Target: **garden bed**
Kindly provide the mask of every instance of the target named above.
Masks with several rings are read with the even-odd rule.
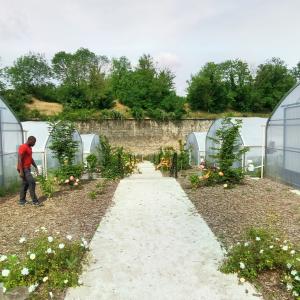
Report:
[[[246,178],[244,184],[235,187],[231,189],[226,189],[221,185],[192,189],[188,179],[189,175],[196,172],[190,170],[181,173],[178,180],[198,211],[221,242],[227,247],[241,240],[248,228],[255,227],[269,228],[278,232],[294,243],[300,243],[300,196],[294,194],[290,192],[291,187],[266,179],[255,180],[250,178]],[[277,300],[294,299],[288,295],[284,286],[278,281],[278,277],[276,273],[269,272],[259,277],[258,284],[262,285],[262,292],[265,299],[279,299]]]
[[[102,180],[93,180],[82,184],[78,189],[71,190],[67,189],[57,193],[51,199],[39,198],[42,202],[42,206],[36,207],[30,204],[28,204],[23,207],[18,205],[18,196],[13,196],[0,198],[0,216],[1,222],[0,241],[0,254],[14,253],[18,253],[21,247],[19,243],[19,237],[24,236],[30,238],[35,235],[35,230],[42,226],[46,227],[49,233],[55,234],[59,231],[61,235],[70,234],[76,239],[83,237],[90,242],[92,237],[107,209],[111,204],[114,193],[119,181],[107,181],[101,194],[97,194],[96,199],[90,199],[89,194],[92,190],[97,190],[96,185]],[[40,195],[39,187],[36,194]]]

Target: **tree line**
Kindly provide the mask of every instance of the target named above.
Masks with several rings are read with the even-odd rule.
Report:
[[[33,96],[44,101],[54,101],[62,104],[65,111],[92,110],[105,110],[113,108],[116,100],[130,108],[132,116],[136,118],[148,117],[162,119],[166,118],[179,119],[185,115],[187,103],[192,110],[200,110],[214,113],[232,110],[243,112],[269,112],[273,109],[283,96],[300,78],[300,63],[290,70],[280,58],[273,58],[258,66],[255,71],[250,70],[249,64],[241,60],[228,60],[219,64],[212,62],[205,64],[197,74],[192,75],[188,82],[187,97],[181,97],[176,94],[174,82],[175,76],[170,69],[159,67],[150,55],[142,55],[134,67],[127,57],[109,59],[104,55],[99,55],[85,48],[81,48],[72,53],[61,51],[52,56],[50,63],[41,53],[29,53],[16,59],[11,66],[0,67],[0,93],[8,102],[17,113],[21,119],[26,119],[28,113],[24,105],[30,102]]]

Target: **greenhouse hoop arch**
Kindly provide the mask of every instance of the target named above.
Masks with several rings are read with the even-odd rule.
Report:
[[[1,158],[0,163],[0,186],[8,186],[13,183],[18,181],[19,177],[17,172],[18,154],[18,147],[22,144],[23,140],[23,128],[21,123],[16,115],[4,98],[0,96],[0,154]],[[12,142],[8,143],[4,143],[8,138]],[[3,111],[8,112],[3,118]],[[15,138],[15,140],[12,139]]]
[[[250,117],[233,117],[235,118],[230,118],[232,123],[238,120],[242,120],[242,126],[239,131],[238,144],[242,147],[248,147],[249,151],[244,154],[241,162],[235,162],[233,167],[238,168],[238,167],[249,168],[248,171],[254,171],[259,168],[261,169],[261,177],[263,173],[265,150],[265,130],[268,118]],[[214,155],[216,151],[212,149],[217,146],[209,137],[215,137],[216,131],[221,128],[223,119],[225,118],[221,118],[214,121],[211,125],[208,131],[206,139],[206,159],[208,162],[215,163],[214,159],[209,156]]]
[[[50,126],[47,122],[39,121],[27,121],[22,123],[24,131],[24,143],[29,136],[35,136],[37,140],[36,145],[32,148],[33,152],[33,157],[38,167],[43,174],[47,175],[48,171],[52,169],[57,169],[59,166],[58,160],[54,157],[54,153],[49,147],[51,140],[51,135]],[[81,164],[83,160],[83,147],[81,137],[78,131],[76,129],[73,136],[74,140],[78,142],[78,148],[75,157],[75,163]]]
[[[83,147],[83,161],[86,162],[86,157],[90,154],[96,154],[97,156],[98,151],[98,147],[101,147],[100,139],[99,135],[95,134],[81,134],[81,136]]]
[[[298,82],[287,92],[276,106],[267,122],[266,139],[266,165],[265,172],[266,176],[273,179],[300,188],[300,82]]]
[[[205,148],[206,138],[207,132],[192,132],[187,136],[186,141],[185,149],[189,152],[189,161],[190,165],[198,165],[201,163],[201,159],[205,159]]]

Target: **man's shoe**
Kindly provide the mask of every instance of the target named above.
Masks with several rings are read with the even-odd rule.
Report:
[[[21,206],[25,206],[27,203],[27,201],[19,201],[19,205]]]
[[[41,206],[41,203],[38,201],[34,201],[31,203],[35,206]]]

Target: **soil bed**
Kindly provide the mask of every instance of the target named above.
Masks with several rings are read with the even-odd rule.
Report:
[[[47,200],[40,196],[43,205],[38,207],[28,204],[23,207],[18,205],[18,196],[13,196],[0,198],[0,217],[1,221],[0,242],[0,254],[15,253],[17,254],[21,247],[19,243],[19,238],[23,236],[30,238],[37,234],[34,231],[42,226],[46,227],[49,233],[57,234],[58,231],[61,235],[71,234],[76,239],[83,237],[89,241],[92,237],[99,224],[102,217],[112,202],[113,195],[118,184],[118,181],[110,181],[105,183],[105,187],[102,193],[97,195],[95,199],[90,199],[88,193],[97,189],[96,185],[102,180],[93,180],[82,184],[78,189],[71,190],[67,189],[58,193],[52,198]],[[41,194],[39,188],[37,188],[37,195]],[[29,194],[26,199],[29,200]]]
[[[241,240],[247,229],[252,227],[269,228],[278,232],[294,243],[300,243],[300,196],[292,193],[290,187],[268,179],[262,179],[256,180],[249,178],[246,179],[243,185],[239,185],[231,189],[225,189],[222,185],[211,187],[202,187],[198,189],[192,189],[188,179],[189,175],[196,172],[190,170],[180,173],[178,180],[198,211],[218,238],[226,247]],[[274,299],[278,300],[293,299],[285,290],[284,286],[280,283],[278,275],[270,272],[260,276],[257,283],[262,286],[262,292],[265,299]]]

